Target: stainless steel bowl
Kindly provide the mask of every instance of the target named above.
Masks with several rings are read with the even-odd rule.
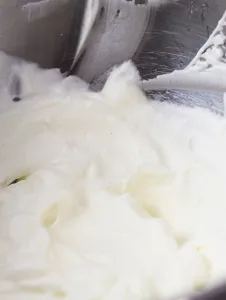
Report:
[[[182,0],[176,4],[160,7],[157,11],[144,6],[135,8],[130,0],[100,0],[95,22],[77,60],[75,59],[82,23],[84,19],[86,5],[92,1],[70,0],[0,0],[0,49],[14,56],[18,56],[38,63],[45,68],[59,67],[65,71],[77,74],[88,81],[95,83],[103,83],[106,77],[106,70],[126,59],[133,58],[144,79],[152,78],[157,75],[170,72],[176,69],[183,69],[192,59],[208,38],[226,8],[226,0]],[[211,109],[218,113],[223,113],[222,93],[209,93],[177,91],[150,92],[150,97],[162,101],[171,101],[187,105],[200,105]],[[202,299],[221,300],[226,299],[225,289],[219,289],[217,294],[205,294]],[[143,0],[136,0],[139,5],[146,2]]]
[[[43,67],[61,67],[63,71],[69,71],[78,75],[87,81],[95,83],[98,78],[101,84],[105,79],[104,72],[115,64],[132,57],[137,65],[144,79],[185,67],[208,37],[216,25],[226,7],[226,0],[181,0],[177,3],[161,7],[156,11],[144,5],[135,7],[130,0],[116,0],[112,1],[106,0],[86,0],[82,1],[76,0],[0,0],[0,48],[10,54],[39,63]],[[175,91],[160,91],[149,93],[156,99],[179,102],[188,105],[201,105],[212,109],[220,113],[223,112],[222,95],[216,93],[212,94]],[[97,1],[99,6],[96,19],[82,52],[79,56],[79,60],[74,61],[85,10],[87,3],[93,3]],[[139,4],[145,4],[145,0],[135,0]]]
[[[194,57],[199,49],[206,41],[226,9],[226,0],[181,0],[177,4],[164,7],[158,10],[155,20],[154,25],[149,25],[148,29],[144,36],[142,45],[139,51],[135,57],[135,61],[141,72],[144,79],[152,78],[157,75],[170,72],[176,69],[183,69]],[[186,105],[207,107],[216,112],[221,114],[224,110],[223,105],[223,98],[221,93],[188,92],[182,91],[157,91],[149,94],[154,98],[163,101],[170,101]]]
[[[60,67],[69,39],[72,28],[73,27],[77,28],[77,35],[74,36],[74,42],[76,45],[80,29],[84,9],[85,1],[71,0],[0,0],[0,49],[5,51],[11,55],[21,57],[25,59],[39,63],[43,67],[49,68],[54,67]]]

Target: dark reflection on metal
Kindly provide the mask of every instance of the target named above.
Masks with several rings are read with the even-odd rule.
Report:
[[[200,295],[197,295],[191,298],[190,300],[225,300],[226,298],[226,285],[222,285],[214,289],[210,290],[209,290],[205,292]]]
[[[150,23],[147,31],[144,36],[143,43],[134,59],[144,79],[152,78],[158,75],[170,72],[176,69],[183,69],[192,59],[200,48],[206,41],[222,15],[226,7],[226,0],[186,0],[182,0],[177,4],[165,6],[158,10],[154,24]],[[169,101],[185,105],[207,107],[218,113],[223,113],[223,105],[222,94],[218,93],[203,93],[179,91],[158,91],[158,96],[153,92],[148,94],[152,98],[157,98],[163,101]]]
[[[0,1],[0,49],[5,51],[11,55],[20,57],[29,61],[33,61],[39,63],[41,66],[46,68],[59,67],[61,62],[64,51],[68,43],[68,37],[70,33],[73,17],[77,16],[77,27],[79,31],[79,25],[82,21],[82,14],[81,10],[84,5],[85,1],[75,0],[54,0],[48,1],[26,0],[17,1],[13,0],[7,0],[5,1]],[[76,44],[77,37],[75,33],[74,37],[74,41]]]
[[[137,5],[147,4],[148,2],[148,0],[134,0],[136,1],[132,0],[125,0],[129,2],[135,1],[133,2]]]
[[[83,17],[85,9],[85,2],[87,1],[83,1],[81,5],[78,6],[78,5],[74,7],[74,17],[69,31],[70,33],[64,51],[60,66],[61,66],[61,72],[64,73],[71,69],[74,59],[74,57],[80,34],[82,23],[81,21]]]

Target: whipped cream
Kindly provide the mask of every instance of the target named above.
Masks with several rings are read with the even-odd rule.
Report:
[[[25,88],[23,100],[14,104],[3,89],[0,100],[0,300],[76,300],[161,300],[179,297],[204,288],[225,279],[226,273],[226,262],[224,258],[226,250],[226,183],[226,120],[202,108],[190,108],[148,100],[140,88],[139,74],[131,62],[127,62],[112,71],[103,90],[98,93],[91,92],[87,85],[75,77],[61,78],[57,70],[45,71],[31,65],[27,67],[21,66],[20,74]]]

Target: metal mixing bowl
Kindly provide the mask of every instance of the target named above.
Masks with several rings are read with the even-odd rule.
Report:
[[[172,5],[159,9],[155,19],[154,26],[150,25],[144,37],[142,46],[134,59],[139,68],[144,78],[150,78],[160,74],[167,73],[177,69],[183,69],[192,59],[200,48],[206,41],[226,9],[226,0],[182,0],[176,5]],[[159,91],[151,94],[156,98],[160,100],[166,100],[193,106],[195,105],[207,107],[218,113],[224,113],[222,94],[218,93],[187,92],[183,91]]]
[[[0,0],[0,49],[3,50],[12,55],[21,57],[27,60],[35,61],[43,67],[51,68],[56,66],[59,67],[68,41],[72,25],[76,19],[77,21],[77,29],[80,30],[79,26],[81,22],[81,17],[83,13],[84,5],[78,5],[79,1],[69,0],[39,0]]]
[[[0,0],[0,49],[12,55],[36,62],[45,68],[59,67],[67,71],[77,74],[87,81],[94,82],[99,78],[101,83],[106,79],[105,71],[115,64],[132,57],[140,71],[144,79],[152,78],[157,75],[170,72],[176,69],[183,69],[192,59],[208,38],[226,8],[226,0],[182,0],[178,3],[159,8],[157,11],[153,9],[145,11],[141,9],[133,10],[128,9],[130,0],[101,0],[97,19],[83,52],[76,64],[73,64],[87,1],[77,0]],[[150,97],[163,101],[171,101],[188,105],[199,105],[209,108],[218,113],[223,113],[222,93],[209,93],[185,91],[156,91],[150,93]],[[226,292],[223,288],[223,296],[211,296],[205,295],[203,299],[226,299]],[[136,0],[142,4],[145,0]]]
[[[71,0],[23,0],[19,1],[13,0],[0,0],[0,49],[4,50],[10,54],[29,60],[37,62],[43,67],[61,67],[64,72],[69,70],[90,82],[96,81],[98,77],[113,65],[132,57],[139,69],[143,78],[151,78],[157,75],[185,67],[194,56],[213,30],[226,7],[226,0],[181,0],[176,4],[172,4],[155,10],[137,8],[136,10],[130,9],[132,0],[101,0],[96,22],[88,40],[85,51],[78,62],[73,65],[74,57],[87,1]],[[211,93],[172,91],[158,91],[149,94],[156,99],[171,101],[188,105],[200,105],[211,109],[219,113],[223,113],[222,93]],[[145,0],[136,0],[137,3],[145,3]],[[105,75],[100,78],[101,84],[105,79]]]

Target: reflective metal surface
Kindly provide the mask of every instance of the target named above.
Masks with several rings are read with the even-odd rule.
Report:
[[[132,3],[131,0],[36,0],[0,0],[0,49],[11,55],[20,57],[26,60],[37,62],[44,68],[60,67],[63,72],[70,71],[77,74],[87,81],[90,81],[97,77],[110,67],[132,57],[140,43],[149,21],[150,9],[147,5],[139,6]],[[85,40],[85,45],[81,45],[85,52],[79,54],[80,60],[76,61],[78,41],[81,33],[81,27],[86,16],[86,9],[88,6],[93,7],[98,7],[97,13]],[[145,0],[136,0],[136,4],[143,4]]]
[[[135,4],[129,0],[102,0],[100,2],[99,13],[98,13],[95,25],[91,33],[83,56],[80,62],[74,69],[77,75],[89,82],[95,80],[104,72],[114,65],[119,63],[132,57],[141,43],[144,33],[149,23],[151,24],[154,19],[155,11],[146,4],[144,0],[137,0]],[[138,5],[139,2],[142,5]]]
[[[226,0],[181,0],[176,4],[160,7],[157,12],[144,6],[135,8],[131,1],[119,0],[110,1],[101,0],[98,15],[92,34],[89,38],[85,53],[72,71],[88,81],[94,80],[113,65],[133,56],[134,60],[145,79],[161,74],[185,67],[204,43],[216,25],[226,7]],[[13,0],[0,0],[0,49],[9,53],[38,63],[44,67],[61,67],[64,71],[69,70],[72,65],[79,36],[86,1],[72,0],[23,0],[19,1]],[[220,113],[223,111],[222,94],[212,94],[176,91],[159,91],[150,94],[158,99],[172,101],[185,104],[207,106]],[[105,75],[99,80],[104,81]],[[139,0],[140,4],[145,1]]]
[[[144,79],[185,67],[195,55],[199,49],[203,45],[214,28],[226,8],[226,0],[181,0],[176,4],[160,7],[157,12],[145,6],[136,6],[129,0],[95,0],[100,3],[97,18],[92,29],[92,33],[88,38],[85,50],[79,61],[74,67],[72,71],[86,80],[93,82],[95,87],[97,82],[103,83],[107,75],[99,76],[115,64],[132,57],[139,69]],[[0,0],[0,48],[10,54],[29,60],[37,62],[43,67],[60,67],[65,71],[70,70],[73,63],[87,0],[82,1],[78,0]],[[173,101],[187,105],[198,105],[210,108],[219,113],[223,112],[222,93],[210,93],[175,91],[156,91],[150,93],[150,97],[161,100]],[[137,0],[136,3],[145,3],[145,0]]]
[[[73,25],[76,29],[73,39],[76,44],[80,28],[85,1],[75,0],[0,0],[0,49],[5,51],[10,54],[16,56],[39,63],[43,67],[49,68],[59,66],[64,56],[63,55],[68,43],[69,36]]]
[[[226,7],[226,0],[181,0],[178,4],[172,5],[159,9],[155,19],[154,26],[150,25],[144,37],[143,42],[135,58],[135,61],[141,72],[142,76],[146,79],[155,77],[157,75],[170,72],[176,69],[183,69],[192,59],[200,48],[205,42],[217,24]],[[223,113],[223,99],[222,94],[218,93],[185,92],[183,91],[159,91],[150,93],[150,96],[156,99],[171,101],[192,106],[197,105],[210,108],[214,111],[219,113]]]

